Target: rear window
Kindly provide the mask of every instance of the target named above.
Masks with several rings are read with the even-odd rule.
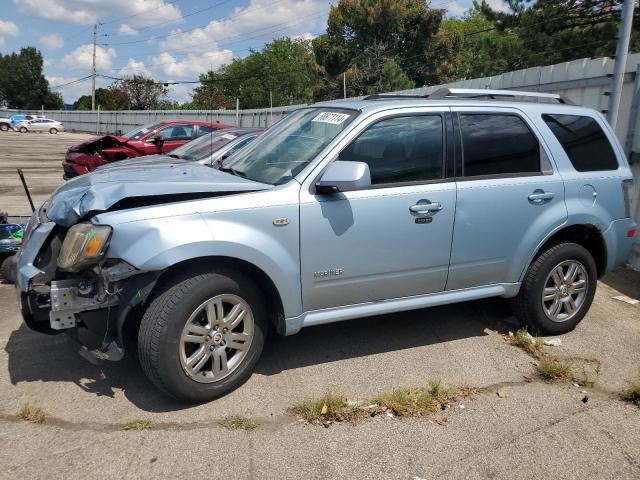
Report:
[[[525,175],[539,173],[541,169],[539,143],[522,119],[515,115],[503,114],[477,114],[460,114],[460,123],[462,135],[464,164],[464,177],[490,175],[523,174]]]
[[[593,118],[587,116],[544,114],[543,119],[561,144],[575,169],[581,172],[614,170],[618,169],[618,163],[610,143],[600,126]]]

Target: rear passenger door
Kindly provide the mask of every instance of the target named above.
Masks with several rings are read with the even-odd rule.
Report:
[[[457,125],[459,153],[456,167],[457,203],[449,275],[446,289],[451,290],[493,284],[518,282],[522,272],[533,252],[548,233],[565,222],[567,217],[563,182],[535,128],[522,112],[516,109],[502,108],[489,111],[478,108],[454,108],[454,120]]]

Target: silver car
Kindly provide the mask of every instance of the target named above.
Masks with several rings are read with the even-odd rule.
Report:
[[[35,118],[35,119],[24,121],[17,124],[14,129],[22,133],[25,133],[33,131],[42,132],[48,132],[51,134],[56,134],[65,130],[62,123],[51,119],[43,118]]]
[[[632,175],[624,151],[601,113],[573,105],[558,95],[494,90],[464,91],[446,89],[425,97],[371,96],[359,101],[321,103],[294,111],[215,169],[192,162],[149,164],[138,168],[116,165],[67,181],[33,215],[25,231],[16,280],[26,325],[47,334],[67,332],[80,343],[82,356],[94,360],[120,360],[133,338],[143,370],[158,388],[181,401],[204,402],[231,391],[248,379],[260,355],[270,327],[287,336],[307,326],[492,297],[510,298],[517,318],[534,331],[557,335],[570,331],[585,317],[594,297],[598,278],[627,259],[638,232],[631,216]]]

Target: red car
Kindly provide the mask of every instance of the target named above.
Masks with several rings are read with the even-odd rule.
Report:
[[[64,180],[91,172],[99,166],[124,159],[154,154],[167,153],[180,146],[200,136],[218,129],[228,128],[232,126],[215,123],[188,121],[161,121],[137,128],[122,136],[109,135],[92,138],[67,150],[63,164],[64,172],[63,176]]]

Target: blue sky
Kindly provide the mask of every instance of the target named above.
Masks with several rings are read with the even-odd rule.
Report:
[[[201,73],[248,54],[250,48],[259,49],[271,39],[286,36],[310,38],[324,32],[331,0],[0,0],[0,32],[0,52],[7,54],[24,46],[34,46],[42,51],[45,61],[45,74],[52,86],[59,86],[91,74],[92,24],[98,22],[97,72],[101,74],[117,77],[125,75],[140,74],[167,81],[195,80]],[[431,0],[431,7],[447,9],[452,16],[459,16],[471,6],[473,0]],[[81,95],[90,93],[90,79],[59,88],[66,102],[71,103]],[[188,100],[192,85],[171,86],[171,97],[180,101]],[[98,79],[98,86],[108,86],[112,80]],[[499,6],[503,0],[490,0],[491,4]]]

